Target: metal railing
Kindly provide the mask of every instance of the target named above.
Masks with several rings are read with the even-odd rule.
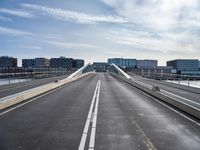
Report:
[[[190,86],[190,81],[200,81],[200,76],[188,75],[184,75],[164,73],[160,73],[144,72],[126,72],[130,75],[136,78],[148,78],[158,80],[164,80],[168,82],[179,84],[185,83],[184,85]]]
[[[51,71],[40,71],[28,72],[12,73],[0,73],[0,85],[7,84],[18,83],[22,82],[36,79],[47,78],[59,76],[68,75],[74,72],[76,70],[69,70],[61,71],[53,70]]]

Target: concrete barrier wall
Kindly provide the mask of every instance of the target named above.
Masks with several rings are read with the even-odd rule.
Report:
[[[123,81],[124,81],[146,93],[147,93],[152,96],[157,98],[171,105],[176,107],[181,110],[199,119],[200,119],[200,111],[199,109],[185,103],[175,99],[167,96],[158,91],[154,91],[149,88],[148,88],[137,83],[133,81],[118,75],[112,73],[113,76]]]
[[[173,83],[167,82],[160,80],[162,81],[156,80],[146,78],[143,80],[147,80],[157,83],[167,85],[171,87],[173,87],[187,91],[195,93],[200,94],[200,88],[193,87],[185,85],[182,85],[181,83],[181,85]],[[133,75],[131,73],[128,74]]]
[[[5,97],[0,99],[0,110],[4,109],[11,106],[26,100],[42,94],[51,90],[55,89],[68,83],[72,82],[76,80],[84,77],[92,73],[86,73],[84,74],[83,74],[79,76],[74,77],[70,79],[65,79],[58,81],[60,82],[55,83],[51,83],[41,86],[25,91],[12,95]]]
[[[180,89],[195,93],[200,94],[200,89],[198,88],[193,87],[184,85],[174,84],[176,83],[171,83],[163,81],[159,81],[155,80],[155,82],[153,79],[154,82],[166,85]],[[147,79],[150,80],[152,79]]]

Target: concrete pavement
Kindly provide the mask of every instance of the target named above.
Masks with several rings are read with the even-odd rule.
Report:
[[[85,139],[84,149],[106,150],[123,150],[121,149],[131,150],[136,149],[141,150],[145,149],[149,150],[162,149],[178,150],[199,149],[200,145],[200,127],[199,120],[195,120],[175,109],[157,100],[152,98],[131,86],[117,79],[106,73],[100,73],[98,74],[92,74],[86,77],[66,85],[61,88],[44,95],[33,101],[4,114],[0,115],[0,149],[3,150],[56,150],[77,150],[80,146],[83,135],[87,135]],[[86,133],[85,128],[89,117],[89,125]]]

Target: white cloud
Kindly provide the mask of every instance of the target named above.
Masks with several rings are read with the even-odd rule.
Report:
[[[31,33],[26,31],[18,30],[14,29],[1,26],[0,27],[0,34],[6,35],[9,36],[25,36],[34,35]]]
[[[1,16],[0,15],[0,20],[7,21],[12,21],[12,19],[7,17]]]
[[[136,49],[142,49],[140,48],[169,53],[167,52],[172,52],[188,54],[200,54],[200,29],[200,0],[101,0],[107,5],[114,9],[117,14],[126,18],[130,22],[134,22],[136,26],[129,25],[129,30],[114,30],[106,39],[114,40],[116,43],[126,45]]]
[[[71,43],[67,42],[55,41],[44,41],[55,46],[58,46],[59,48],[66,49],[81,49],[88,48],[86,49],[91,48],[93,49],[96,48],[94,49],[99,48],[97,46],[89,44],[83,43]]]
[[[22,7],[30,9],[37,11],[37,13],[40,12],[44,14],[61,20],[75,22],[85,24],[91,24],[101,22],[119,23],[127,23],[128,21],[124,17],[108,15],[94,15],[88,14],[72,11],[64,10],[56,8],[50,8],[45,6],[30,4],[21,4]]]
[[[34,45],[19,45],[21,48],[29,50],[31,49],[34,50],[41,50],[42,48],[42,47]]]
[[[138,25],[156,30],[166,30],[175,29],[179,27],[186,28],[190,27],[189,28],[193,27],[192,23],[198,25],[199,28],[200,20],[200,1],[198,0],[102,0],[103,2],[111,7],[121,16],[128,18],[128,21],[137,23]]]
[[[63,39],[61,35],[57,34],[48,33],[43,35],[38,35],[40,36],[47,39],[58,40],[62,40]]]
[[[0,8],[0,12],[6,14],[15,16],[19,17],[28,18],[32,18],[36,16],[28,12],[19,10],[13,10],[4,8]]]
[[[145,32],[141,32],[125,30],[118,30],[116,33],[116,31],[108,33],[105,39],[109,40],[118,44],[129,46],[135,49],[143,49],[155,51],[168,53],[172,52],[189,54],[190,53],[199,53],[199,50],[200,46],[196,36],[197,35],[193,35],[187,32],[183,32],[178,34],[168,33],[161,33],[156,36],[152,34],[154,33]]]

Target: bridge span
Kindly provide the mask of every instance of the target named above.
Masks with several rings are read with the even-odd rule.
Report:
[[[200,123],[198,119],[164,102],[157,98],[151,96],[124,81],[117,78],[109,73],[92,73],[82,78],[81,78],[50,91],[13,106],[1,111],[0,120],[0,149],[3,150],[48,150],[78,150],[90,149],[101,150],[131,150],[135,149],[142,150],[170,149],[179,150],[199,150],[200,146]]]

